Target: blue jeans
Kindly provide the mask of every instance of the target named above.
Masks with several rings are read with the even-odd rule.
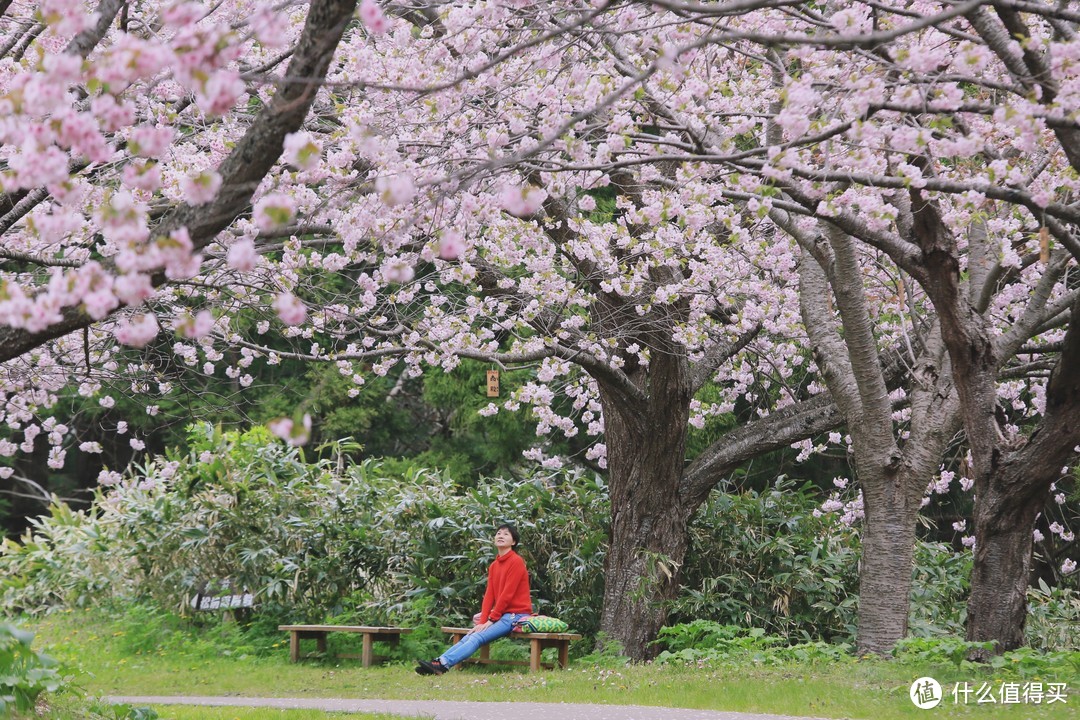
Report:
[[[484,630],[468,634],[446,651],[438,660],[444,667],[449,668],[458,664],[472,655],[483,645],[508,635],[512,632],[514,623],[521,619],[529,616],[525,614],[517,614],[507,613],[502,615],[500,619]]]

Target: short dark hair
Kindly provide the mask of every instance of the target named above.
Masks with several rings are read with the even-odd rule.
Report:
[[[513,540],[513,547],[516,548],[520,541],[520,534],[514,525],[507,523],[503,523],[496,528],[496,534],[499,530],[506,529],[510,533]]]

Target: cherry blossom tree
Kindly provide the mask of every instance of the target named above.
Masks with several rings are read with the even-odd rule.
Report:
[[[1070,334],[1058,345],[1075,303],[1075,218],[1069,203],[1075,184],[1075,24],[1075,15],[1049,5],[997,2],[920,7],[923,29],[885,45],[905,21],[883,15],[880,6],[852,4],[827,19],[843,38],[821,41],[812,23],[785,38],[800,65],[783,67],[785,104],[776,117],[788,144],[769,144],[767,158],[736,158],[740,166],[756,165],[759,177],[826,224],[835,279],[850,286],[854,271],[834,245],[846,233],[882,251],[921,286],[936,312],[972,455],[972,474],[976,493],[975,560],[968,638],[995,641],[1006,650],[1022,643],[1034,521],[1047,502],[1049,490],[1075,455],[1078,441]],[[1040,417],[1025,430],[1002,421],[1001,401],[1016,390],[999,382],[1015,354],[1036,355],[1047,349],[1063,349],[1057,361],[1035,360],[1039,370],[1052,369],[1049,380],[1029,385],[1030,399],[1015,398],[1015,403],[1030,404]],[[859,325],[847,322],[844,292],[837,292],[849,353],[860,340]],[[858,397],[880,399],[884,387],[867,385],[856,374]],[[855,49],[838,62],[835,49],[845,39]],[[963,18],[942,24],[934,12]]]
[[[522,162],[549,146],[556,155],[580,152],[562,134],[615,102],[636,103],[609,80],[596,82],[589,63],[566,73],[565,44],[599,18],[607,4],[518,11],[518,3],[382,9],[364,1],[350,30],[351,4],[327,2],[254,11],[248,3],[223,3],[210,12],[196,4],[100,8],[96,17],[70,1],[40,8],[11,4],[7,77],[5,275],[0,309],[7,387],[5,419],[28,447],[45,430],[56,466],[63,464],[68,429],[44,415],[69,381],[93,397],[108,377],[129,377],[155,413],[154,394],[170,391],[144,353],[170,331],[178,362],[213,374],[228,356],[226,373],[240,378],[253,361],[292,358],[331,362],[360,386],[366,372],[385,373],[396,363],[415,373],[426,363],[452,369],[463,358],[535,367],[536,378],[501,405],[533,405],[539,433],[587,434],[587,458],[609,468],[613,501],[613,537],[608,559],[604,625],[632,657],[645,657],[665,615],[661,603],[676,591],[689,519],[713,486],[746,459],[815,434],[840,420],[826,397],[763,382],[755,357],[770,357],[769,375],[792,379],[803,359],[789,335],[798,318],[787,253],[736,242],[750,237],[702,184],[675,191],[628,172],[544,173]],[[684,448],[689,427],[733,412],[738,401],[757,418],[725,434],[688,467]],[[306,407],[272,425],[289,442],[304,442],[312,424]],[[721,400],[702,405],[694,395],[723,375]],[[571,418],[551,409],[556,391],[573,399]],[[540,444],[533,456],[546,464],[558,463]],[[90,60],[67,59],[76,45]],[[20,62],[26,52],[37,52],[41,62]]]
[[[285,2],[99,4],[94,14],[79,1],[4,6],[1,210],[0,358],[5,376],[4,419],[30,448],[43,433],[59,466],[72,439],[48,411],[66,385],[108,403],[101,383],[124,379],[154,407],[171,385],[147,354],[164,346],[182,368],[244,380],[252,363],[291,359],[332,363],[359,387],[369,375],[454,367],[463,360],[533,369],[536,379],[483,411],[532,407],[540,438],[530,457],[555,466],[542,438],[551,432],[578,439],[587,460],[608,468],[613,514],[602,625],[633,658],[646,658],[678,583],[689,520],[716,484],[748,458],[814,437],[846,421],[868,521],[864,589],[878,593],[860,620],[863,648],[881,651],[903,634],[913,517],[959,416],[970,441],[979,508],[971,637],[1015,640],[979,603],[992,602],[980,572],[1006,572],[1016,590],[1026,584],[1025,564],[996,562],[995,538],[1024,557],[1010,498],[1044,501],[1049,477],[1004,482],[998,462],[1023,434],[998,427],[994,407],[1017,355],[1039,358],[1057,348],[1074,299],[1073,222],[1076,16],[1069,9],[1018,0],[807,5],[778,0],[618,2]],[[1067,364],[1047,386],[1036,381],[1019,401],[1054,426],[1056,472],[1070,459]],[[305,442],[318,401],[273,424],[289,442]],[[697,458],[686,457],[688,432],[739,419]],[[1027,556],[1030,563],[1031,511],[1024,509]],[[1010,38],[1033,22],[1023,48]]]

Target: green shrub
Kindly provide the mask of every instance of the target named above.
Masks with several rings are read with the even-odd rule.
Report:
[[[909,633],[915,637],[929,637],[943,635],[962,635],[965,627],[972,561],[972,555],[969,551],[957,552],[947,543],[926,542],[921,540],[916,543],[914,558],[914,570],[909,609]]]
[[[656,660],[662,664],[690,664],[697,663],[750,662],[766,665],[847,661],[852,659],[851,645],[815,642],[790,645],[787,638],[768,634],[762,628],[745,628],[703,620],[663,628],[656,643],[665,647]]]
[[[139,608],[143,604],[190,616],[189,602],[198,594],[229,594],[247,590],[256,595],[258,626],[266,636],[279,620],[317,622],[333,616],[367,623],[426,620],[435,625],[466,621],[480,606],[487,566],[495,554],[490,540],[497,525],[508,520],[518,524],[524,539],[521,551],[529,565],[538,611],[563,617],[579,631],[595,632],[602,589],[602,568],[606,539],[606,489],[599,480],[575,473],[524,479],[483,479],[467,490],[445,474],[399,464],[393,473],[374,461],[344,468],[328,461],[305,463],[302,453],[271,439],[263,428],[238,435],[200,426],[192,430],[189,454],[155,459],[130,474],[116,487],[100,490],[91,511],[79,514],[58,503],[20,543],[8,542],[0,549],[0,605],[11,614],[92,603],[134,604],[128,612],[140,617],[154,611]],[[132,630],[131,648],[158,642],[164,629],[150,621]]]
[[[938,637],[914,637],[902,639],[894,646],[892,654],[899,662],[918,666],[939,664],[944,665],[953,665],[959,670],[975,667],[967,658],[975,650],[989,650],[994,648],[994,641],[982,642],[968,641],[956,636],[942,636]]]
[[[1028,592],[1028,615],[1025,627],[1026,639],[1032,648],[1044,651],[1080,649],[1080,592],[1070,588],[1057,587],[1051,588],[1040,578],[1037,587],[1030,588]]]
[[[998,673],[1022,678],[1045,677],[1052,677],[1064,667],[1070,668],[1072,676],[1080,676],[1080,650],[1046,652],[1029,647],[1023,647],[992,658],[990,664]]]
[[[685,589],[671,610],[674,622],[708,619],[724,625],[761,628],[768,633],[810,641],[853,638],[854,633],[858,583],[857,572],[859,546],[857,533],[828,517],[817,517],[814,512],[820,504],[820,494],[809,484],[801,484],[781,476],[768,491],[733,494],[714,492],[695,517],[691,529],[691,543],[684,575]]]
[[[188,643],[195,653],[269,654],[280,645],[279,622],[335,622],[355,624],[401,624],[417,629],[394,654],[403,657],[428,654],[444,645],[439,625],[467,623],[481,602],[495,527],[508,520],[519,527],[537,612],[562,618],[578,633],[597,634],[603,595],[603,566],[609,534],[609,494],[601,477],[570,471],[516,478],[458,478],[400,461],[306,461],[303,452],[274,440],[265,429],[225,433],[204,424],[191,428],[188,452],[155,459],[129,473],[118,486],[100,489],[90,510],[78,513],[57,502],[19,541],[0,544],[0,609],[8,614],[114,603],[123,609],[124,644],[135,654],[173,643]],[[672,623],[707,620],[713,625],[760,629],[731,637],[778,662],[794,640],[805,657],[831,653],[821,642],[849,642],[854,636],[857,607],[859,532],[817,512],[821,496],[812,486],[781,477],[766,492],[713,493],[691,523],[689,551],[681,571],[684,588],[668,609]],[[916,549],[910,625],[915,636],[956,635],[962,628],[971,554],[953,552],[947,545],[920,542]],[[1076,647],[1080,601],[1075,593],[1046,589],[1032,594],[1031,625],[1042,648]],[[193,614],[188,602],[198,594],[231,594],[247,590],[255,595],[256,611],[240,625],[218,627],[220,613]],[[202,645],[176,630],[187,623],[213,627],[213,645]],[[575,643],[574,652],[590,652],[590,643]],[[701,649],[693,642],[667,652]],[[708,652],[728,651],[712,640]],[[779,645],[760,638],[784,638]]]
[[[123,594],[131,588],[133,565],[128,557],[113,553],[118,549],[110,527],[97,506],[86,512],[75,512],[62,502],[54,501],[48,515],[31,519],[29,527],[17,543],[8,539],[0,540],[0,611],[9,616],[40,612],[54,606],[85,607],[99,603],[102,599]]]
[[[418,470],[383,487],[384,507],[372,519],[388,552],[388,574],[394,581],[394,591],[374,594],[366,609],[391,619],[427,614],[445,622],[466,623],[479,608],[486,580],[486,568],[495,557],[491,539],[497,526],[506,520],[516,524],[523,539],[518,549],[528,564],[536,612],[562,617],[577,631],[593,634],[597,629],[603,578],[602,570],[606,544],[606,489],[598,479],[579,474],[565,474],[554,478],[508,479],[484,479],[473,488],[463,491],[445,475]],[[370,484],[378,465],[364,464],[353,469],[357,479]]]
[[[967,660],[973,650],[988,650],[993,648],[994,641],[980,642],[967,641],[955,635],[930,638],[909,638],[899,641],[893,651],[893,655],[899,663],[924,667],[930,665],[953,665],[958,671],[973,672],[986,666]],[[1080,652],[1073,650],[1046,652],[1028,646],[993,657],[989,664],[997,676],[1026,678],[1039,676],[1052,677],[1064,668],[1070,668],[1073,673],[1080,673]]]
[[[33,634],[19,629],[9,623],[1,623],[0,628],[0,717],[12,711],[24,713],[33,709],[39,696],[45,692],[55,692],[65,685],[56,668],[56,662],[50,657],[32,649]]]

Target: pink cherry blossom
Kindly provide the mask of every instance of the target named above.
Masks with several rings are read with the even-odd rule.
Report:
[[[213,171],[206,171],[187,177],[182,181],[181,185],[185,201],[191,205],[203,205],[212,202],[221,186],[222,178],[218,173]]]
[[[91,114],[96,117],[102,129],[111,132],[115,132],[127,127],[134,121],[136,116],[135,107],[127,101],[118,102],[116,98],[108,93],[95,97],[91,102]]]
[[[285,45],[288,37],[286,25],[282,16],[274,11],[273,7],[269,5],[263,5],[252,14],[249,21],[252,30],[261,44],[269,48],[279,48]]]
[[[127,306],[136,306],[153,297],[156,293],[151,281],[150,276],[138,273],[131,273],[118,276],[113,283],[113,290],[117,298]]]
[[[301,300],[291,293],[285,292],[278,295],[272,306],[279,318],[284,324],[292,326],[298,325],[304,322],[307,316],[307,307]]]
[[[130,162],[124,169],[122,175],[123,183],[131,188],[151,192],[158,190],[162,183],[162,177],[160,164],[153,161]]]
[[[286,441],[289,445],[298,446],[306,444],[310,437],[312,421],[310,414],[305,413],[298,424],[289,418],[280,418],[270,422],[268,426],[271,432],[276,436]]]
[[[861,7],[848,7],[835,12],[830,18],[830,23],[838,32],[842,36],[853,36],[869,32],[872,28],[867,8]]]
[[[283,160],[304,170],[309,170],[317,166],[321,158],[321,148],[317,142],[313,140],[309,133],[302,131],[285,135]]]
[[[296,212],[296,204],[293,198],[282,193],[273,193],[262,198],[255,204],[252,215],[253,220],[258,228],[263,231],[271,231],[286,225],[293,220]]]
[[[42,58],[42,66],[50,81],[64,85],[76,82],[82,75],[82,59],[76,55],[65,54],[49,54]]]
[[[181,28],[195,24],[207,15],[207,10],[199,3],[181,0],[167,6],[161,13],[161,19],[167,26]]]
[[[409,202],[416,196],[416,189],[412,179],[408,174],[399,173],[391,176],[381,176],[376,179],[375,186],[379,196],[386,205],[392,206],[401,205]]]
[[[88,13],[82,3],[73,3],[66,0],[41,0],[39,11],[44,20],[58,35],[67,36],[80,32],[96,24],[97,13]]]
[[[173,231],[169,235],[156,238],[153,247],[156,252],[153,257],[164,266],[166,275],[170,279],[187,279],[197,274],[202,260],[201,256],[193,251],[193,244],[186,226]]]
[[[182,337],[190,339],[196,339],[204,337],[210,333],[214,325],[214,318],[212,313],[208,310],[202,310],[195,315],[185,314],[179,317],[174,325],[175,331]]]
[[[389,23],[384,13],[375,0],[361,0],[358,11],[359,16],[361,20],[371,33],[377,35],[385,33],[389,27]]]
[[[130,134],[128,144],[133,153],[141,157],[160,159],[166,156],[175,135],[174,129],[167,126],[154,126],[142,125],[133,129]]]
[[[254,241],[249,239],[240,239],[233,243],[229,248],[227,255],[227,262],[230,267],[241,272],[248,272],[252,270],[256,267],[258,260],[258,254],[255,247]]]
[[[499,196],[499,201],[503,210],[517,217],[528,217],[534,215],[541,207],[547,196],[547,192],[541,188],[532,185],[520,186],[508,184],[502,190]]]
[[[443,234],[439,241],[439,246],[438,251],[439,257],[445,260],[457,260],[465,250],[465,244],[464,239],[460,232],[453,230],[447,230]]]
[[[199,106],[207,116],[219,116],[224,114],[234,107],[240,98],[246,91],[246,87],[239,74],[233,71],[219,71],[212,74],[201,86],[196,88],[196,99]]]
[[[123,344],[138,348],[143,347],[155,338],[159,330],[158,322],[153,314],[146,313],[133,316],[120,322],[114,332],[117,341]]]
[[[410,282],[415,277],[415,270],[411,264],[401,259],[389,262],[383,266],[381,271],[383,276],[387,282],[402,284]]]

